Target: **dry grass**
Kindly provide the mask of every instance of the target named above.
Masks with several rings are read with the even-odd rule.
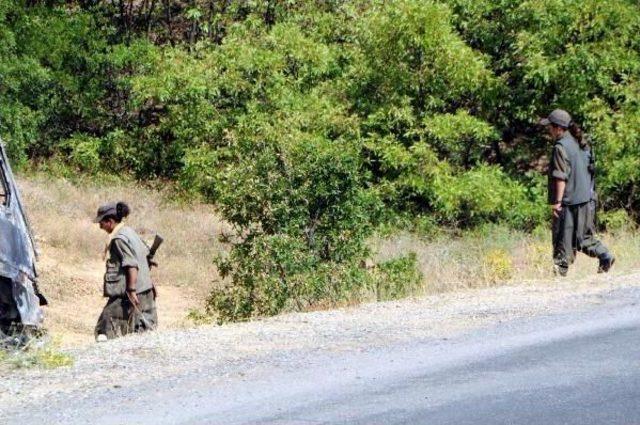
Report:
[[[93,183],[79,183],[37,175],[19,179],[22,194],[41,252],[39,264],[42,290],[50,298],[51,304],[47,309],[47,325],[52,332],[62,334],[64,344],[92,341],[93,327],[104,302],[101,289],[104,266],[102,256],[107,236],[92,221],[98,206],[108,201],[123,200],[133,209],[127,223],[137,229],[157,230],[166,239],[156,257],[161,267],[154,269],[154,279],[159,289],[160,327],[177,327],[185,325],[188,310],[201,307],[218,275],[212,259],[223,248],[217,237],[226,228],[211,206],[199,204],[185,206],[173,201],[170,192],[162,193],[131,183],[100,185]]]
[[[531,235],[499,228],[490,228],[483,232],[473,233],[463,237],[442,236],[429,240],[421,239],[415,235],[406,233],[375,240],[373,246],[379,261],[404,255],[408,252],[415,252],[424,279],[421,293],[429,294],[446,292],[469,288],[553,279],[550,233],[542,230]],[[598,236],[616,256],[617,261],[612,273],[617,274],[640,268],[640,235],[633,230],[627,229],[617,233]],[[567,279],[582,278],[592,275],[597,271],[598,261],[579,253],[575,264],[571,266]]]

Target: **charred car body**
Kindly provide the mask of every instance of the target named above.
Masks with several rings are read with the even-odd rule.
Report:
[[[40,330],[43,320],[41,305],[46,305],[46,299],[38,292],[36,266],[37,254],[34,240],[8,159],[4,145],[0,139],[0,336]]]

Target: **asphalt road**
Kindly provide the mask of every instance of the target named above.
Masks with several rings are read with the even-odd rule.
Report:
[[[191,424],[470,424],[580,424],[640,424],[640,311],[632,301],[630,305],[613,307],[582,314],[538,319],[526,322],[509,324],[449,341],[426,341],[411,347],[398,348],[383,352],[369,353],[306,370],[282,374],[256,386],[251,381],[230,389],[241,395],[234,398],[215,396],[207,402],[202,414],[185,422]]]
[[[580,424],[640,424],[640,288],[630,288],[613,293],[599,304],[573,312],[501,323],[449,339],[428,339],[382,349],[347,351],[321,349],[299,353],[278,361],[256,362],[263,365],[216,381],[204,371],[123,391],[110,389],[47,407],[47,423],[138,424],[427,424],[481,424]],[[21,417],[20,423],[37,423],[39,410]]]

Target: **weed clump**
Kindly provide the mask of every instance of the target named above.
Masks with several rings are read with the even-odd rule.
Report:
[[[509,280],[513,275],[513,268],[511,256],[505,249],[493,249],[486,253],[483,259],[483,266],[484,282],[493,284]]]
[[[24,334],[8,335],[2,334],[0,338],[0,369],[21,369],[38,368],[51,369],[73,365],[74,360],[70,355],[60,350],[60,343],[56,340],[51,340],[44,336],[37,337]]]

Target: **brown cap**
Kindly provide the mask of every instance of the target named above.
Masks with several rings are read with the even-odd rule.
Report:
[[[541,119],[538,124],[545,125],[554,124],[563,128],[567,128],[571,125],[572,119],[571,115],[566,111],[561,109],[557,109],[552,111],[550,115],[546,118]]]
[[[117,216],[117,205],[114,201],[101,206],[98,208],[96,216],[93,221],[94,223],[98,223],[108,216]]]

